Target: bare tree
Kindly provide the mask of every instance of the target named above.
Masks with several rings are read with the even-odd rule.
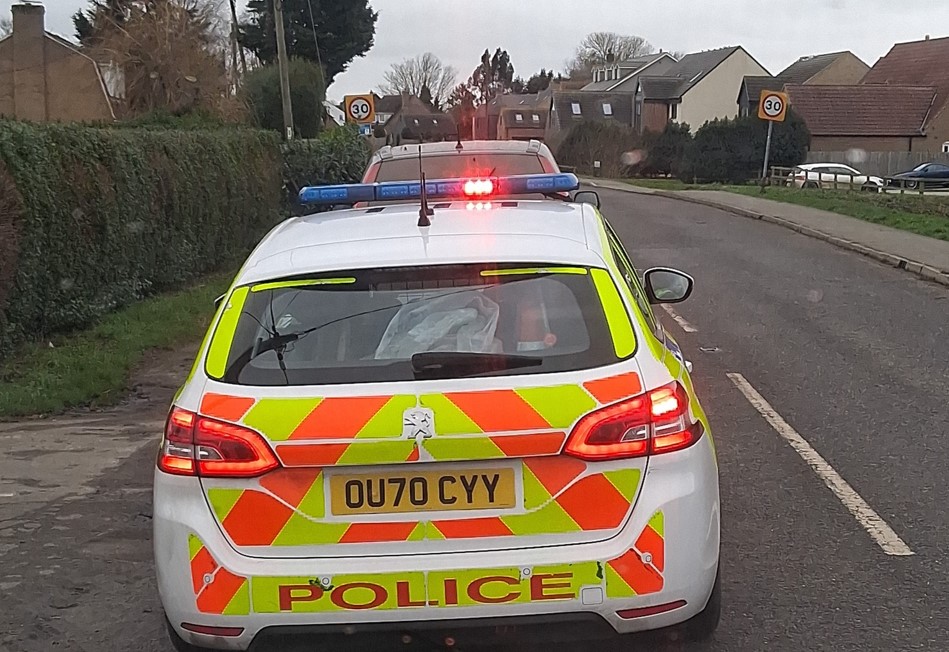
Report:
[[[0,17],[0,38],[3,38],[12,33],[12,21],[7,17]]]
[[[623,35],[612,32],[594,32],[587,35],[577,47],[573,59],[567,62],[566,67],[572,77],[588,76],[592,67],[606,62],[610,55],[617,61],[623,61],[655,52],[655,48],[642,37],[630,35]]]
[[[440,109],[447,101],[456,83],[457,72],[453,67],[444,65],[437,56],[428,52],[411,59],[407,59],[400,63],[393,64],[384,75],[385,82],[378,87],[382,93],[391,94],[406,93],[421,97],[425,88],[431,95],[433,107]]]
[[[220,0],[151,0],[133,3],[126,19],[121,25],[113,21],[97,26],[95,37],[98,58],[111,60],[115,68],[122,71],[127,109],[130,115],[138,115],[158,110],[179,114],[200,110],[226,117],[236,117],[239,104],[229,89],[226,63],[228,42],[225,24],[220,20]]]

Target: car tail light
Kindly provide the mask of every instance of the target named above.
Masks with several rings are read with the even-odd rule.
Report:
[[[644,456],[678,451],[693,445],[702,436],[703,428],[700,422],[690,423],[688,414],[689,396],[678,382],[670,384],[588,414],[575,427],[566,445],[565,453],[588,461],[599,461]]]
[[[470,179],[465,182],[463,187],[464,193],[467,197],[486,197],[492,195],[494,191],[494,182],[489,179]]]
[[[261,475],[277,467],[279,463],[269,446],[257,432],[243,427],[203,417],[179,408],[174,408],[169,415],[157,465],[163,472],[179,475],[196,475],[206,477],[253,477]]]

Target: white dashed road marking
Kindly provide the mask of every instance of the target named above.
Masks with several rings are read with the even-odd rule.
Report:
[[[696,333],[699,331],[680,315],[668,304],[661,304],[661,306],[678,325],[687,333]]]
[[[786,422],[748,381],[739,372],[726,374],[752,405],[789,444],[823,481],[887,555],[898,556],[909,556],[915,554],[896,533],[808,442]]]

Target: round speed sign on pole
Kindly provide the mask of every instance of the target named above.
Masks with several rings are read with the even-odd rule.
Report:
[[[760,98],[758,115],[760,119],[775,122],[784,122],[786,118],[788,105],[788,97],[785,93],[776,91],[762,90]]]
[[[371,123],[375,119],[374,98],[371,94],[366,95],[345,96],[345,110],[347,121],[359,124],[364,124]]]

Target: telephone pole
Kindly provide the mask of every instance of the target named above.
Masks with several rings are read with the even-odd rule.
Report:
[[[283,16],[283,0],[273,0],[276,34],[276,40],[284,123],[286,140],[291,141],[294,136],[294,130],[290,90],[288,57],[286,48],[285,31]]]

